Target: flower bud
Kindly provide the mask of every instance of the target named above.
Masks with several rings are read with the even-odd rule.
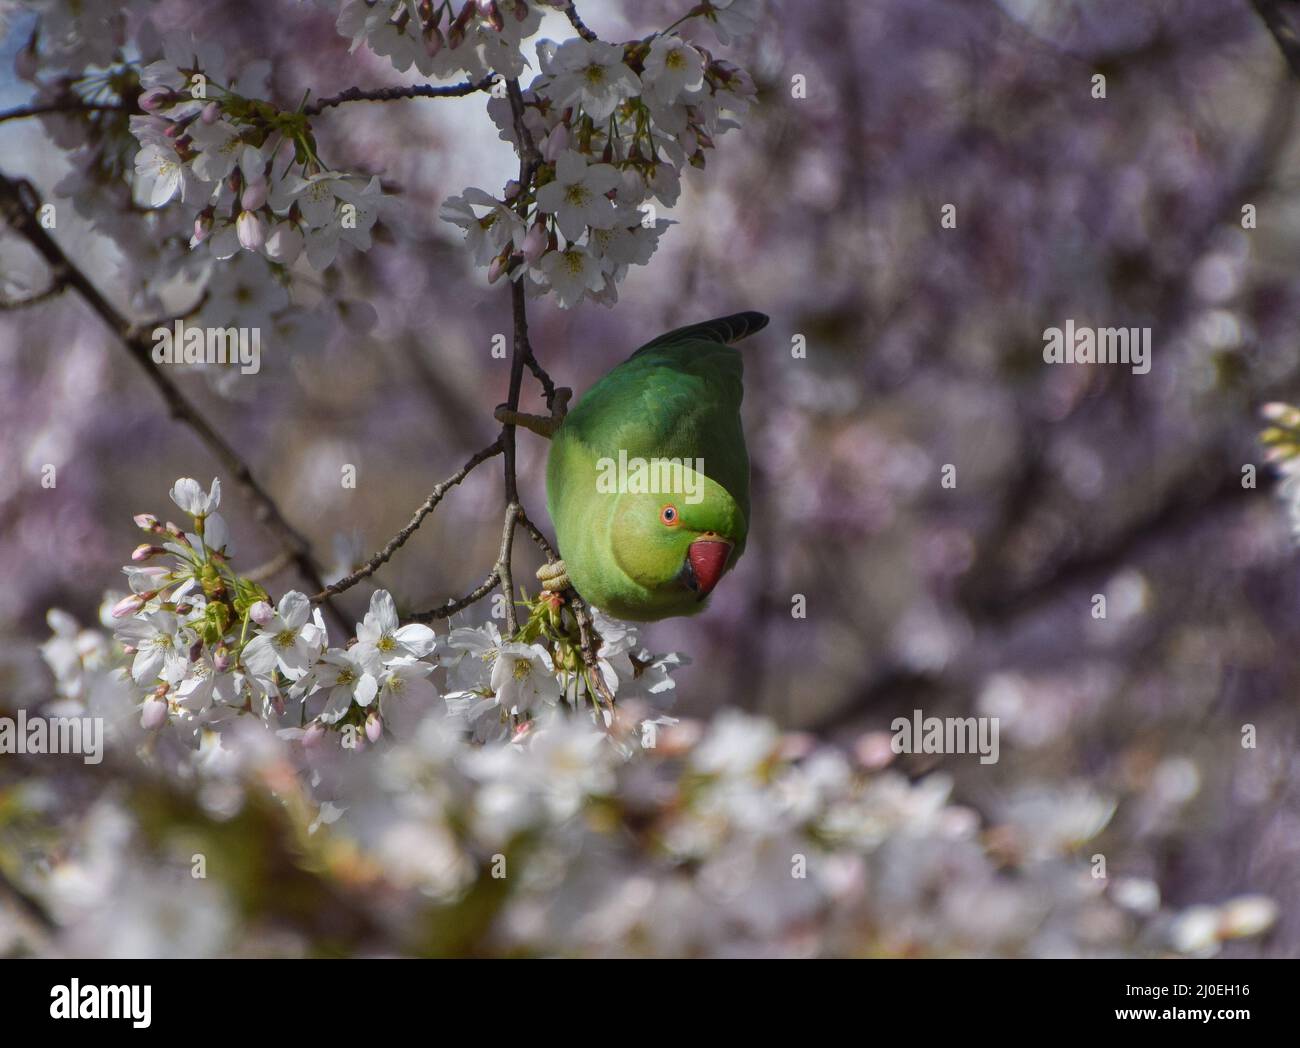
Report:
[[[536,264],[546,249],[548,241],[547,229],[544,222],[536,222],[528,231],[523,241],[522,252],[529,264]]]
[[[141,94],[138,104],[143,111],[149,113],[155,112],[164,107],[173,103],[175,99],[175,93],[168,88],[156,87],[148,90]]]
[[[265,178],[258,176],[249,179],[241,196],[241,205],[245,211],[257,211],[266,203],[268,195],[268,186]]]
[[[488,266],[487,277],[489,284],[494,284],[506,271],[508,264],[508,253],[500,255],[493,258]]]
[[[541,146],[541,154],[548,163],[555,163],[562,154],[567,150],[569,138],[567,124],[560,123],[548,133]]]
[[[110,613],[113,618],[121,618],[136,614],[147,602],[143,594],[131,594],[118,601],[112,608]]]
[[[188,658],[190,662],[198,662],[202,655],[204,645],[203,640],[199,637],[190,647],[188,653]]]
[[[212,227],[212,216],[210,212],[205,211],[197,215],[194,221],[193,234],[193,240],[194,244],[202,243],[210,232]]]
[[[500,10],[497,0],[488,0],[484,14],[489,23],[495,31],[500,32],[504,30],[504,18]]]
[[[260,626],[265,627],[270,623],[274,616],[275,612],[271,605],[265,601],[258,601],[252,605],[249,611],[249,615],[252,620]]]
[[[379,714],[375,712],[371,712],[367,717],[365,724],[365,730],[367,738],[373,743],[377,743],[382,736],[383,730],[382,720]]]
[[[296,226],[289,222],[281,222],[276,224],[267,237],[265,245],[265,254],[273,261],[286,265],[292,265],[300,255],[304,244],[303,235]]]
[[[148,731],[158,730],[166,723],[168,710],[167,702],[155,695],[146,699],[141,708],[141,727]]]
[[[307,748],[313,748],[319,745],[324,737],[326,730],[323,724],[319,721],[313,721],[305,730],[304,734],[301,739],[302,745]]]
[[[165,552],[164,548],[146,543],[138,546],[134,549],[131,556],[131,560],[138,563]]]
[[[146,513],[136,515],[133,519],[137,526],[146,531],[158,531],[160,526],[158,519],[154,515]]]
[[[266,234],[266,227],[264,221],[259,214],[253,211],[243,210],[239,215],[236,221],[236,231],[241,246],[250,251],[260,251],[265,244]]]
[[[216,672],[221,673],[229,672],[232,662],[230,650],[225,645],[221,645],[216,650],[213,657],[213,665]]]
[[[201,121],[206,125],[210,125],[216,122],[220,115],[220,106],[215,100],[208,103],[202,110],[200,114]]]
[[[443,35],[436,25],[431,25],[424,31],[423,38],[426,52],[430,58],[435,57],[443,48],[445,41]]]

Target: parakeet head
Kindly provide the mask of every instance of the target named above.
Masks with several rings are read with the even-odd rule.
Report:
[[[709,477],[688,469],[683,491],[664,493],[622,492],[610,525],[614,558],[625,573],[652,593],[658,614],[691,614],[702,609],[703,603],[742,552],[748,526],[743,510],[728,492]]]

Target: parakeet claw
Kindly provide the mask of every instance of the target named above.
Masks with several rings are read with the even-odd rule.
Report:
[[[572,396],[572,390],[567,387],[560,387],[555,390],[551,414],[549,417],[513,411],[505,405],[497,406],[493,416],[504,425],[512,425],[524,428],[546,438],[550,439],[563,421],[567,412],[567,405]]]
[[[551,592],[560,592],[569,587],[570,582],[564,560],[558,560],[552,563],[544,565],[537,570],[536,574],[544,590]]]

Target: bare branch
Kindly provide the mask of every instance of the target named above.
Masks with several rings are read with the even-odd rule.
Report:
[[[518,515],[518,522],[530,535],[538,546],[543,550],[548,563],[553,563],[559,559],[557,551],[545,536],[529,518],[521,506]]]
[[[425,84],[398,86],[366,90],[355,87],[349,88],[336,95],[321,99],[307,106],[303,111],[308,116],[318,115],[328,108],[354,101],[387,101],[417,98],[463,97],[491,87],[492,75],[476,81],[466,81],[458,84],[437,86]]]
[[[588,28],[581,18],[576,10],[574,0],[568,0],[564,7],[563,12],[580,36],[585,40],[593,41],[598,39],[597,34]]]
[[[108,103],[91,102],[75,97],[71,97],[50,102],[12,108],[8,110],[0,111],[0,123],[12,120],[40,116],[55,113],[121,112],[126,113],[132,112],[131,108],[122,102]]]
[[[503,522],[502,535],[497,562],[494,569],[506,599],[505,609],[508,635],[512,638],[518,629],[517,615],[514,606],[513,581],[511,565],[514,531],[522,508],[517,501],[511,500],[507,505]]]
[[[503,448],[502,438],[498,437],[492,444],[477,452],[458,470],[445,480],[435,485],[430,494],[417,510],[411,520],[379,551],[362,567],[318,592],[310,598],[312,602],[318,603],[345,591],[371,575],[390,559],[394,552],[406,542],[420,526],[423,520],[433,511],[450,489],[462,482],[477,465],[502,452]]]
[[[131,323],[110,304],[95,284],[70,261],[36,217],[40,202],[34,188],[24,180],[13,180],[0,173],[0,214],[6,226],[25,238],[51,267],[53,282],[66,281],[117,336],[126,350],[167,403],[171,416],[187,425],[208,448],[254,507],[254,515],[292,557],[295,565],[314,590],[325,587],[306,539],[289,524],[274,500],[253,475],[245,461],[170,379],[152,362],[151,349],[142,327]],[[326,604],[343,630],[350,630],[346,620],[333,604]]]
[[[491,592],[498,584],[500,580],[498,572],[494,569],[478,586],[463,597],[451,600],[437,607],[426,611],[413,613],[409,617],[413,622],[424,622],[449,618],[480,600]]]

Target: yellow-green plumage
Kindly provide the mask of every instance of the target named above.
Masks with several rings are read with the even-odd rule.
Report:
[[[743,367],[740,353],[729,344],[764,327],[768,319],[760,313],[747,312],[679,329],[650,342],[604,376],[577,403],[554,434],[547,472],[548,505],[570,581],[584,599],[610,614],[625,619],[650,620],[698,612],[720,573],[731,569],[744,551],[749,519],[749,462],[740,418]],[[698,484],[698,501],[685,491],[608,490],[609,467],[622,452],[628,461],[702,460],[702,477],[681,473],[685,482]],[[716,574],[707,561],[709,553],[726,561]],[[708,575],[702,585],[692,562]]]

